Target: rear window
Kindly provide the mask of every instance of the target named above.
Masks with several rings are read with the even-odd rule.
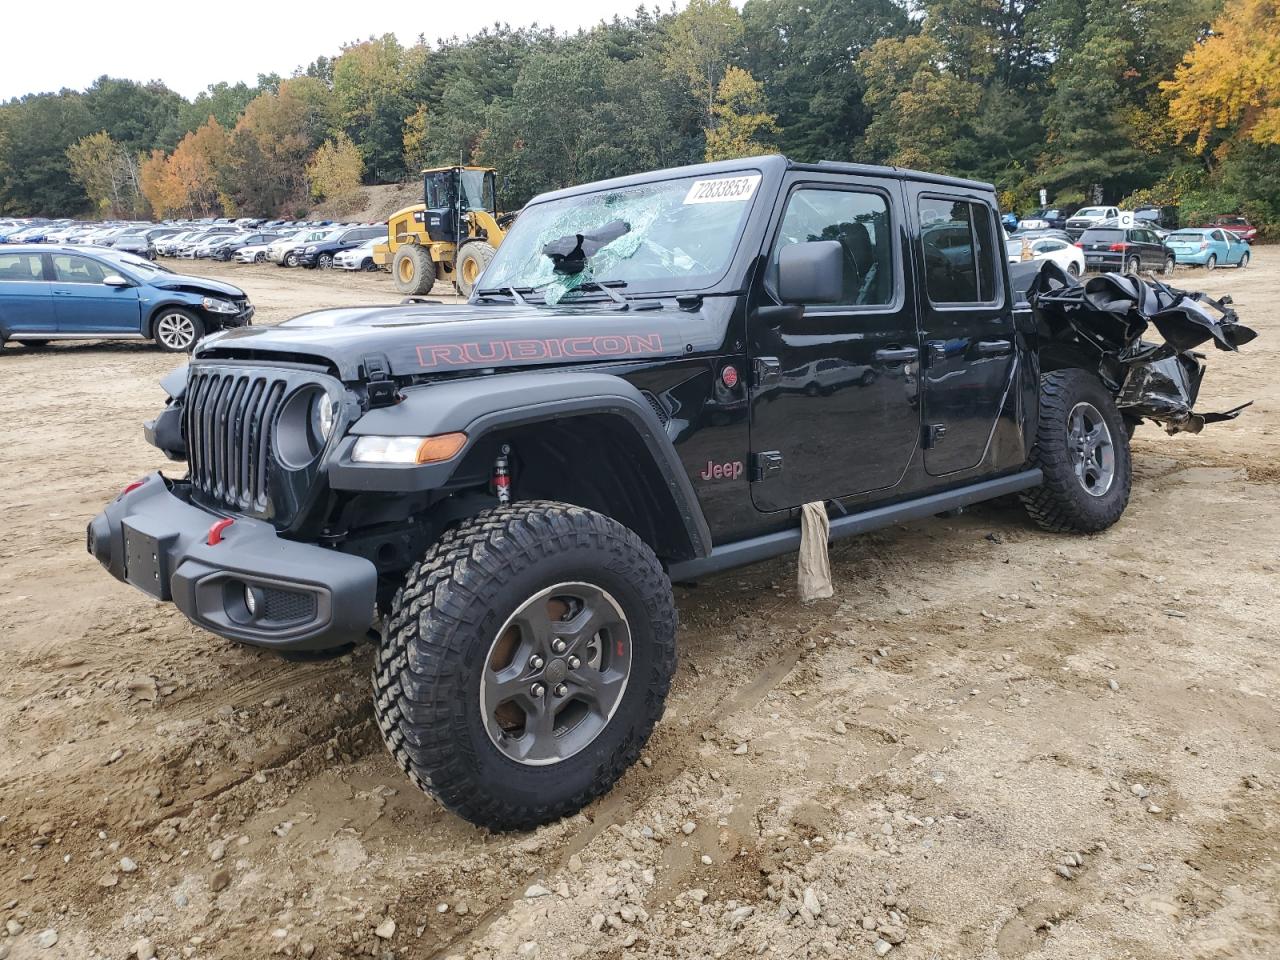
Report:
[[[1116,229],[1090,229],[1083,232],[1081,238],[1081,242],[1105,242],[1112,243],[1123,242],[1125,239],[1125,231]]]
[[[1188,232],[1171,233],[1166,239],[1169,241],[1198,242],[1204,238],[1203,234]]]

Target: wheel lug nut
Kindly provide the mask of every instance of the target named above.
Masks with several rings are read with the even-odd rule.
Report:
[[[545,686],[539,682],[532,685],[530,692],[532,696],[536,698],[540,698],[545,694],[546,690]]]
[[[536,670],[542,669],[544,665],[544,660],[540,655],[535,655],[531,657],[529,664],[531,669]]]
[[[563,697],[567,694],[568,690],[567,686],[562,683],[555,686],[554,692],[557,697]]]
[[[563,653],[567,648],[566,642],[560,638],[556,638],[552,643],[552,648],[555,653]]]
[[[570,669],[577,669],[580,667],[581,663],[580,659],[576,656],[570,656],[567,662]]]

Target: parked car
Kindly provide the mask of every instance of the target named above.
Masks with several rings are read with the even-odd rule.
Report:
[[[308,228],[274,243],[268,249],[268,259],[280,266],[293,267],[298,265],[300,251],[309,244],[321,242],[328,237],[330,231],[324,229]]]
[[[304,246],[298,254],[298,265],[310,268],[329,269],[334,265],[334,256],[341,251],[353,248],[371,239],[384,240],[388,234],[385,224],[380,226],[361,226],[336,229],[324,239]]]
[[[1135,208],[1134,213],[1135,225],[1161,230],[1167,232],[1178,229],[1178,208],[1174,206],[1156,206],[1150,205]]]
[[[234,258],[239,251],[248,247],[265,249],[266,245],[280,238],[278,233],[250,232],[238,236],[234,236],[212,248],[210,255],[211,259],[222,261],[229,261]]]
[[[1080,209],[1067,220],[1064,228],[1074,240],[1078,240],[1083,232],[1091,227],[1099,225],[1105,221],[1118,218],[1121,212],[1114,206],[1092,206]]]
[[[1009,211],[1002,214],[1001,221],[1003,226],[1007,231],[1012,232],[1017,230],[1020,221],[1016,214],[1011,211]]]
[[[260,263],[266,261],[271,244],[281,239],[277,234],[275,239],[263,243],[246,245],[241,247],[233,253],[233,259],[241,263]]]
[[[1253,243],[1257,236],[1257,228],[1250,224],[1245,217],[1237,215],[1224,215],[1215,217],[1203,227],[1210,229],[1218,228],[1230,233],[1247,243]]]
[[[1242,269],[1249,265],[1251,246],[1227,229],[1219,228],[1191,228],[1175,231],[1169,235],[1166,242],[1178,264],[1203,266],[1210,270],[1222,265],[1233,265]]]
[[[1133,274],[1149,270],[1157,270],[1167,275],[1172,273],[1175,265],[1175,254],[1169,250],[1151,230],[1141,227],[1098,226],[1084,230],[1076,244],[1084,253],[1087,268],[1101,272],[1120,271]]]
[[[1051,260],[1057,264],[1073,277],[1079,277],[1085,272],[1086,266],[1084,250],[1073,244],[1064,235],[1060,237],[1050,236],[1013,236],[1006,241],[1007,258],[1010,263]]]
[[[0,346],[8,339],[39,345],[51,340],[86,339],[141,340],[154,339],[163,350],[181,352],[190,351],[203,336],[216,330],[250,324],[254,310],[243,290],[218,281],[175,274],[138,256],[114,250],[53,245],[18,245],[0,250]]]
[[[373,258],[373,248],[385,240],[385,231],[381,231],[379,234],[364,241],[360,245],[335,254],[333,263],[333,267],[354,271],[376,271],[378,267]]]
[[[1067,218],[1073,214],[1077,208],[1073,206],[1056,206],[1054,207],[1043,207],[1033,212],[1019,222],[1019,231],[1041,229],[1064,229]]]

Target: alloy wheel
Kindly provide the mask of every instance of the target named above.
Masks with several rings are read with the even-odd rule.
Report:
[[[480,707],[485,729],[497,750],[520,764],[537,766],[560,762],[582,751],[604,731],[623,697],[630,675],[632,646],[629,625],[620,605],[608,592],[590,583],[559,583],[528,598],[503,625],[486,655],[479,690]]]
[[[1114,443],[1107,423],[1098,409],[1088,402],[1080,402],[1073,407],[1068,418],[1068,445],[1077,479],[1081,486],[1091,497],[1102,497],[1109,491],[1114,481],[1116,468]]]
[[[175,351],[185,351],[190,349],[194,344],[196,336],[195,326],[190,317],[179,313],[173,313],[162,316],[157,322],[155,328],[155,336],[166,347]]]

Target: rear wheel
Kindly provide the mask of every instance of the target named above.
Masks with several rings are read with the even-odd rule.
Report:
[[[1205,266],[1207,270],[1211,271],[1215,269],[1217,265],[1217,258],[1215,254],[1210,254],[1210,255],[1206,262]]]
[[[528,829],[573,813],[607,791],[637,758],[662,712],[675,667],[675,609],[669,580],[655,555],[633,532],[599,513],[560,503],[533,501],[485,511],[444,535],[411,570],[393,600],[374,665],[375,715],[390,752],[416,783],[450,809],[474,823],[496,830]]]
[[[1138,257],[1133,257],[1128,260],[1126,268],[1126,272],[1134,275],[1138,274],[1141,268],[1141,263]]]
[[[1081,268],[1074,261],[1068,264],[1066,271],[1071,278],[1079,278],[1081,274]]]
[[[456,275],[456,282],[460,295],[465,297],[469,296],[489,262],[493,259],[496,249],[486,241],[471,241],[462,246],[459,254]]]
[[[1036,524],[1055,532],[1096,533],[1114,524],[1124,512],[1130,495],[1131,475],[1129,440],[1131,430],[1114,404],[1112,396],[1097,377],[1081,369],[1063,369],[1041,376],[1040,414],[1031,460],[1043,473],[1043,485],[1020,494],[1025,507]]]
[[[166,308],[158,315],[153,325],[153,335],[157,344],[165,351],[179,353],[191,351],[204,334],[204,325],[202,320],[191,311],[179,308]]]
[[[392,270],[397,289],[401,293],[409,295],[422,295],[430,293],[436,278],[436,265],[426,250],[417,244],[404,244],[396,251],[393,261]]]

